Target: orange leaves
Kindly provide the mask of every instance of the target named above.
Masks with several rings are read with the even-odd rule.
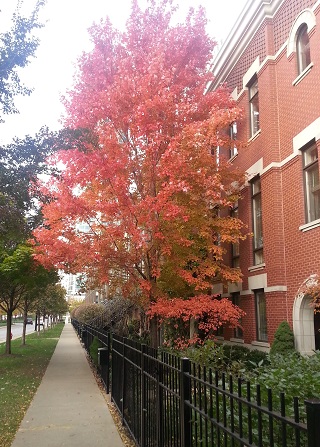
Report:
[[[164,298],[160,299],[155,303],[152,303],[148,312],[151,317],[157,316],[161,319],[181,319],[184,321],[188,321],[192,318],[199,320],[205,317],[207,318],[207,323],[199,323],[203,325],[208,324],[212,330],[215,330],[223,324],[228,323],[232,326],[237,326],[241,317],[245,315],[243,311],[239,307],[232,304],[231,301],[225,298],[219,299],[210,295],[201,294],[197,296],[186,299],[181,298],[177,298],[169,300]]]
[[[153,301],[162,296],[188,296],[201,293],[209,288],[214,278],[222,282],[240,279],[239,271],[230,268],[223,263],[227,243],[236,242],[242,237],[242,223],[225,218],[239,194],[242,178],[224,159],[212,156],[212,147],[228,145],[228,137],[225,130],[240,114],[225,88],[213,93],[203,94],[212,75],[207,70],[214,44],[205,32],[206,20],[201,9],[198,13],[191,11],[183,25],[171,26],[170,21],[174,12],[170,0],[149,1],[147,10],[142,12],[135,1],[126,31],[121,33],[115,30],[108,20],[92,27],[90,32],[95,48],[80,58],[77,78],[66,105],[68,115],[66,124],[78,130],[85,127],[88,137],[79,148],[60,152],[53,161],[63,166],[60,177],[42,187],[51,194],[52,200],[42,208],[46,224],[35,232],[39,247],[39,259],[46,257],[57,266],[85,273],[99,281],[113,281],[126,297],[137,296],[142,302]],[[84,225],[88,228],[84,231],[78,228]]]
[[[158,317],[161,323],[165,320],[166,324],[171,324],[177,329],[179,320],[189,324],[192,319],[196,320],[198,330],[204,332],[204,338],[213,337],[214,333],[219,327],[227,324],[231,327],[235,327],[239,326],[239,321],[245,314],[239,307],[232,304],[227,298],[219,299],[213,296],[203,294],[187,299],[177,298],[169,300],[165,299],[159,299],[156,303],[152,303],[148,312],[150,317]],[[186,344],[200,341],[200,339],[196,336]],[[188,341],[180,339],[179,343]]]

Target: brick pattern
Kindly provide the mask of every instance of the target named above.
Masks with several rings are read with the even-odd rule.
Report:
[[[318,25],[310,37],[311,58],[314,65],[310,72],[297,84],[293,86],[293,82],[297,76],[295,56],[288,59],[285,51],[274,61],[270,61],[258,74],[261,133],[244,148],[239,153],[233,163],[246,171],[259,160],[263,159],[263,169],[269,167],[261,176],[264,247],[265,267],[255,272],[247,269],[253,265],[252,238],[240,242],[240,263],[243,276],[242,290],[248,290],[249,278],[255,275],[267,274],[267,287],[287,286],[287,292],[279,291],[266,292],[268,329],[269,342],[272,343],[275,331],[281,321],[286,320],[292,325],[293,304],[300,285],[312,274],[320,274],[319,254],[320,250],[320,226],[303,232],[298,228],[305,223],[304,192],[302,161],[299,153],[293,156],[293,138],[305,129],[320,116],[320,7],[315,11]],[[302,10],[315,4],[315,0],[285,0],[273,20],[268,19],[259,30],[227,80],[232,91],[236,85],[240,90],[243,75],[258,55],[262,63],[267,48],[277,52],[288,36],[295,19]],[[241,295],[241,306],[247,313],[243,320],[245,343],[251,343],[256,337],[254,294]],[[239,106],[244,110],[244,118],[238,125],[238,138],[246,142],[250,138],[248,96],[246,91],[239,100]],[[239,202],[239,216],[247,225],[248,231],[252,231],[251,196],[250,188],[246,187]],[[225,338],[232,337],[232,331],[226,331]],[[270,165],[278,163],[270,169]]]
[[[232,92],[237,86],[238,92],[243,89],[242,80],[244,75],[255,60],[259,55],[261,63],[265,59],[267,55],[271,55],[276,54],[281,47],[287,40],[289,36],[290,30],[296,18],[301,11],[314,5],[314,0],[287,0],[282,5],[275,16],[272,20],[268,18],[263,22],[238,62],[233,68],[226,81]]]
[[[232,70],[232,71],[226,81],[232,92],[236,86],[240,92],[242,88],[242,80],[243,76],[258,56],[260,57],[260,61],[264,60],[266,56],[266,52],[265,31],[264,27],[258,31],[254,41],[249,45],[243,56]]]
[[[287,0],[282,6],[279,10],[274,18],[274,34],[275,52],[277,52],[288,38],[290,30],[295,20],[299,13],[305,9],[313,6],[315,2],[314,0]]]

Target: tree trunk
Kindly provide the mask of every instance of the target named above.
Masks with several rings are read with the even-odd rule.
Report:
[[[150,346],[156,349],[159,347],[159,342],[158,325],[158,321],[156,317],[155,317],[151,319],[150,320]]]
[[[12,320],[12,312],[11,310],[7,312],[7,328],[6,341],[6,345],[5,354],[11,354],[11,338]]]
[[[37,334],[40,335],[40,312],[38,312],[37,315],[38,323],[37,330]]]
[[[24,310],[23,319],[23,325],[22,338],[21,345],[24,346],[26,345],[26,331],[27,315],[27,311],[25,306]]]
[[[191,317],[190,322],[190,333],[189,335],[191,340],[195,335],[199,334],[198,333],[197,322],[194,317]]]

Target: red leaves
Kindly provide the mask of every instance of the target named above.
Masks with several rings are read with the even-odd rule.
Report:
[[[45,226],[35,232],[39,247],[39,259],[46,263],[45,257],[60,268],[83,272],[99,281],[107,281],[127,297],[135,296],[143,303],[153,301],[162,296],[186,296],[205,292],[213,281],[239,281],[240,270],[228,268],[224,263],[225,243],[236,242],[242,235],[242,223],[217,215],[218,208],[227,215],[230,207],[238,197],[242,176],[220,157],[219,162],[211,153],[212,147],[229,143],[224,129],[240,115],[225,89],[204,95],[205,88],[212,75],[206,71],[214,44],[205,33],[206,20],[202,12],[189,14],[185,24],[169,26],[173,11],[170,0],[156,1],[151,1],[146,11],[142,12],[135,1],[125,33],[116,32],[108,20],[92,27],[90,31],[95,47],[91,53],[83,55],[80,61],[78,78],[66,104],[68,115],[66,123],[73,127],[90,129],[90,138],[85,144],[86,151],[72,150],[60,152],[54,161],[64,165],[60,178],[42,186],[54,199],[43,207]],[[87,224],[87,231],[78,230],[81,223]],[[223,244],[218,243],[218,234]]]
[[[197,320],[200,320],[206,317],[206,322],[200,322],[199,327],[207,332],[218,329],[222,325],[227,323],[236,328],[240,319],[245,313],[238,307],[232,304],[230,300],[224,298],[220,300],[212,296],[202,294],[188,299],[177,298],[169,300],[167,299],[158,299],[157,303],[152,303],[148,312],[151,317],[156,316],[160,317],[160,320],[175,319],[181,319],[186,322],[193,318]]]
[[[188,299],[177,298],[169,300],[165,299],[158,299],[157,303],[152,303],[148,312],[150,317],[158,317],[160,322],[164,321],[168,324],[172,324],[174,328],[178,327],[177,321],[181,320],[188,325],[192,319],[197,320],[197,328],[204,333],[204,339],[213,337],[216,330],[220,327],[228,324],[231,327],[236,327],[240,325],[240,318],[246,314],[238,307],[232,304],[231,301],[225,298],[221,299],[211,296],[202,294]],[[179,346],[182,343],[187,345],[199,342],[200,339],[196,334],[191,341],[181,336],[179,340]]]

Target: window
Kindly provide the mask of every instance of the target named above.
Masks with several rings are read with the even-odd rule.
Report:
[[[237,306],[240,307],[240,292],[237,292],[232,294],[232,303]],[[234,338],[243,339],[243,329],[238,326],[234,330]],[[240,319],[239,323],[241,324],[242,322]]]
[[[233,269],[234,268],[240,268],[240,258],[239,243],[232,243],[231,252],[232,259],[231,260]],[[236,218],[238,218],[238,202],[235,202],[235,203],[231,211],[231,217]]]
[[[230,144],[230,158],[233,158],[238,152],[237,148],[235,144],[235,140],[237,139],[237,124],[238,123],[234,122],[230,125],[229,132],[231,141]]]
[[[214,334],[218,337],[223,337],[224,335],[224,328],[223,326],[219,326],[216,331],[216,334]]]
[[[297,33],[296,42],[297,65],[298,70],[298,74],[302,73],[305,69],[311,62],[310,51],[310,44],[308,34],[308,27],[304,22],[299,28]]]
[[[264,262],[263,249],[263,242],[262,219],[261,192],[261,180],[259,176],[252,181],[252,202],[253,224],[253,231],[254,235],[253,240],[254,262],[254,266],[260,264]]]
[[[306,219],[307,223],[316,220],[320,218],[320,192],[319,177],[318,154],[317,145],[314,143],[302,151],[303,158],[304,183],[305,191],[305,209]]]
[[[255,297],[256,317],[257,339],[257,341],[267,342],[268,341],[267,330],[267,322],[266,305],[266,301],[265,294],[263,290],[259,290],[255,292]]]
[[[250,133],[251,137],[256,134],[259,130],[260,129],[259,114],[259,99],[258,80],[259,79],[255,78],[254,79],[249,85],[249,96],[250,118]]]

